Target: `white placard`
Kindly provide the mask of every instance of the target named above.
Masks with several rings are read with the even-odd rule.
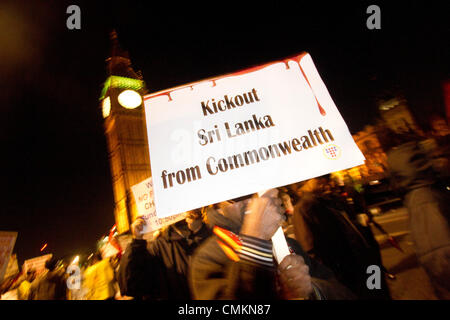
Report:
[[[271,239],[272,240],[273,248],[273,253],[276,260],[279,265],[282,262],[284,258],[290,254],[290,251],[283,231],[282,227],[279,227]]]
[[[0,232],[0,283],[3,281],[8,265],[10,258],[14,248],[18,233],[17,232],[1,231]]]
[[[146,222],[142,232],[143,234],[155,231],[165,226],[172,224],[185,218],[186,214],[184,212],[182,213],[164,217],[158,217],[156,213],[153,197],[153,184],[151,177],[131,187],[134,197],[138,211],[138,215],[143,217]]]
[[[309,54],[305,54],[236,73],[151,94],[144,97],[155,204],[158,217],[164,217],[257,192],[261,190],[279,187],[363,164],[365,158],[356,145],[345,123],[319,75]]]
[[[23,270],[25,274],[28,270],[33,269],[35,270],[37,275],[38,275],[44,272],[46,268],[45,265],[46,261],[50,260],[53,256],[53,254],[48,254],[40,256],[34,258],[25,260],[23,264]]]

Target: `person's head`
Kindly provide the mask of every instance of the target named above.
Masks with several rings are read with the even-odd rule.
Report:
[[[202,215],[202,210],[200,209],[196,209],[187,212],[185,220],[189,229],[190,230],[195,233],[196,232],[201,228],[203,224]]]
[[[34,280],[36,276],[36,270],[34,269],[29,269],[28,271],[27,269],[26,276],[26,280],[29,282],[35,281]]]
[[[434,135],[439,136],[444,136],[450,134],[450,130],[446,120],[442,117],[438,115],[431,115],[429,119],[431,130]]]
[[[92,261],[93,264],[100,262],[103,258],[101,253],[102,252],[99,251],[95,252],[95,254],[93,254]]]
[[[45,267],[50,271],[52,271],[56,269],[58,261],[56,258],[52,256],[52,257],[45,262]]]

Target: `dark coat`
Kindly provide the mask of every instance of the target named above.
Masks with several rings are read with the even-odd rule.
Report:
[[[339,281],[349,288],[361,299],[390,299],[388,287],[383,276],[381,280],[381,290],[368,290],[366,283],[368,277],[367,268],[371,265],[376,265],[382,268],[382,263],[378,245],[370,230],[355,223],[351,218],[352,213],[348,210],[347,206],[339,196],[331,194],[318,196],[311,193],[305,193],[295,207],[293,221],[296,238],[305,249],[311,257],[315,258],[333,271]]]
[[[125,252],[121,260],[119,270],[119,286],[121,290],[121,294],[134,297],[140,299],[190,299],[191,297],[187,280],[187,274],[191,256],[197,246],[211,234],[209,229],[204,224],[198,232],[194,234],[185,227],[178,223],[177,225],[181,235],[171,226],[164,231],[157,239],[148,243],[146,240],[138,240],[134,239]]]
[[[199,247],[193,257],[189,277],[189,281],[194,299],[205,300],[234,299],[282,299],[279,289],[276,269],[261,266],[249,263],[243,260],[233,261],[223,248],[221,238],[214,234]],[[291,251],[302,256],[309,268],[313,283],[320,290],[319,299],[350,299],[355,298],[351,292],[336,281],[332,272],[324,266],[309,258],[295,240],[287,238]],[[210,226],[217,226],[238,234],[240,229],[241,221],[233,221],[223,216],[214,209],[208,209],[207,214]]]
[[[449,225],[450,205],[450,192],[441,186],[438,180],[439,175],[433,171],[433,164],[427,153],[421,147],[419,142],[408,142],[388,152],[388,163],[395,184],[405,190],[405,204],[409,214],[411,235],[415,244],[417,257],[419,261],[429,275],[437,294],[441,298],[450,299],[450,229]]]
[[[60,268],[53,271],[47,271],[42,275],[38,278],[33,281],[30,288],[29,300],[66,300],[66,290],[67,286],[66,281],[67,278],[65,274],[64,269]]]

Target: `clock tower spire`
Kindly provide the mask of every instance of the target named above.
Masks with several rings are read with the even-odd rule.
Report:
[[[100,106],[104,121],[104,130],[107,142],[114,198],[114,212],[118,233],[121,234],[128,231],[137,214],[137,210],[131,188],[134,185],[151,176],[144,107],[142,96],[147,93],[141,72],[134,71],[131,63],[128,52],[122,49],[119,42],[117,33],[114,29],[110,34],[111,46],[110,57],[106,60],[107,66],[107,77],[100,96]]]

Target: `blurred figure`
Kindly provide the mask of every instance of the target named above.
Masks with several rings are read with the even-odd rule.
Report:
[[[431,131],[430,133],[432,137],[434,137],[439,145],[448,147],[450,143],[449,138],[450,140],[450,129],[447,122],[446,121],[443,117],[436,115],[431,115],[430,120]]]
[[[409,211],[411,235],[415,244],[418,260],[428,274],[433,285],[437,296],[441,299],[450,299],[450,230],[449,226],[450,204],[449,191],[440,180],[443,175],[435,171],[437,167],[433,165],[434,161],[432,152],[424,147],[423,138],[412,133],[396,134],[391,132],[386,140],[388,163],[393,182],[404,191],[405,195],[404,203]]]
[[[28,300],[28,299],[30,292],[31,283],[35,280],[36,276],[36,270],[34,269],[29,269],[27,271],[25,279],[22,281],[18,288],[18,299],[21,300]]]
[[[363,226],[356,222],[358,214],[363,211],[363,207],[356,207],[358,191],[345,190],[344,197],[342,191],[332,191],[328,176],[307,180],[299,190],[301,197],[294,210],[294,230],[296,238],[308,254],[322,263],[333,271],[339,281],[351,290],[361,299],[390,299],[389,290],[385,278],[381,277],[381,290],[371,290],[366,286],[367,277],[367,268],[371,265],[376,265],[383,269],[379,247],[368,225]],[[352,199],[351,203],[346,199]]]
[[[138,218],[132,225],[133,240],[122,257],[119,273],[119,284],[122,295],[131,296],[137,299],[191,299],[187,276],[192,254],[203,241],[210,236],[211,232],[202,220],[201,209],[187,212],[186,219],[171,225],[164,229],[154,241],[147,243],[141,232],[145,220]]]
[[[114,300],[115,294],[115,290],[114,283],[115,279],[114,270],[112,266],[109,258],[102,259],[100,252],[97,252],[92,258],[92,264],[85,270],[84,275],[84,286],[87,290],[86,297],[85,295],[86,300]]]
[[[58,264],[58,260],[53,257],[46,261],[45,266],[47,270],[32,283],[30,289],[29,300],[66,300],[67,296],[66,276],[64,268]]]
[[[428,136],[432,142],[428,144],[432,147],[431,148],[423,148],[431,154],[430,159],[432,159],[433,167],[436,172],[435,173],[442,182],[447,186],[449,185],[450,167],[450,129],[445,119],[439,116],[434,115],[430,117],[430,123],[431,129]]]
[[[278,190],[272,189],[264,197],[251,199],[244,197],[209,207],[206,211],[208,222],[213,229],[214,235],[203,244],[194,255],[189,275],[189,280],[194,299],[204,300],[227,299],[352,299],[352,293],[336,281],[331,271],[308,257],[294,239],[287,238],[290,249],[293,253],[284,258],[278,266],[273,257],[271,239],[283,219],[282,215],[284,210],[281,206],[281,199],[277,198]]]
[[[122,253],[120,252],[115,255],[111,257],[111,265],[114,271],[114,275],[115,279],[114,284],[115,296],[115,300],[130,300],[133,298],[126,296],[122,296],[120,289],[119,282],[119,276],[120,262],[122,257]]]

